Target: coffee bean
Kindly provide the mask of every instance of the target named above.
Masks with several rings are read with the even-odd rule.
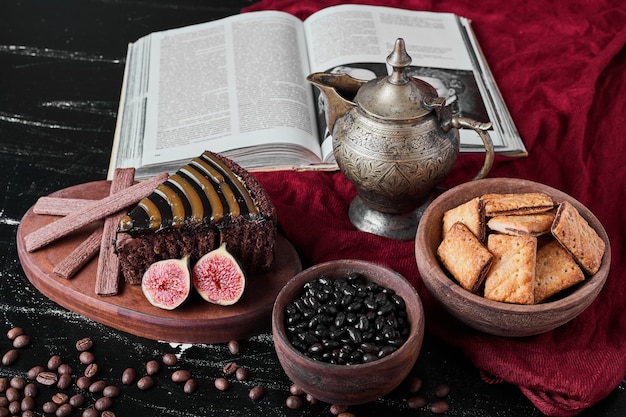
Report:
[[[71,374],[63,374],[58,377],[57,386],[58,389],[65,390],[71,386],[72,384],[72,378]]]
[[[335,415],[339,415],[339,414],[347,411],[348,410],[348,406],[346,405],[332,404],[329,410],[331,414]]]
[[[11,415],[17,415],[21,410],[21,403],[18,401],[14,401],[9,403],[8,409]]]
[[[2,365],[6,366],[10,366],[14,364],[17,360],[19,357],[19,351],[16,349],[11,349],[4,354],[1,361]]]
[[[84,395],[80,393],[78,393],[69,398],[68,403],[74,407],[76,408],[79,407],[83,406],[86,401],[86,399]]]
[[[9,340],[14,340],[19,336],[25,334],[24,330],[20,327],[13,327],[7,332],[7,336]]]
[[[92,384],[88,387],[88,391],[91,393],[98,393],[103,391],[107,384],[104,380],[97,380],[99,381],[92,382]]]
[[[229,381],[224,378],[220,377],[215,379],[214,384],[217,389],[221,391],[225,391],[228,390],[229,386]]]
[[[10,382],[8,378],[3,377],[1,378],[0,379],[0,392],[4,392],[10,385]]]
[[[36,384],[32,383],[28,383],[24,388],[23,391],[24,395],[30,397],[36,397],[38,393],[38,388]]]
[[[339,414],[338,413],[338,417],[355,417],[355,414],[350,412],[343,412]]]
[[[85,376],[91,379],[92,378],[98,374],[98,365],[95,363],[89,363],[85,369],[84,373],[84,377]]]
[[[236,362],[229,362],[225,364],[223,368],[223,371],[225,375],[231,375],[237,371],[238,366]]]
[[[134,383],[136,379],[137,374],[134,368],[126,368],[123,372],[122,374],[121,381],[124,385],[130,385]]]
[[[98,411],[93,408],[89,407],[91,408],[85,408],[87,409],[83,410],[82,417],[97,417],[101,414]]]
[[[69,396],[65,393],[61,392],[57,392],[52,396],[52,400],[55,404],[60,405],[61,405],[65,404],[69,402]]]
[[[94,408],[99,411],[101,411],[108,410],[113,404],[113,400],[109,397],[101,397],[96,400],[96,401],[94,405]]]
[[[289,389],[290,393],[293,395],[297,395],[297,396],[306,394],[305,393],[304,390],[297,385],[296,384],[292,384]]]
[[[81,376],[76,380],[76,384],[78,387],[79,388],[83,390],[87,390],[89,386],[90,386],[92,382],[91,379],[85,376]]]
[[[412,376],[408,381],[408,392],[413,394],[418,392],[421,389],[423,382],[421,378],[416,376]]]
[[[102,392],[104,396],[112,398],[119,397],[117,396],[121,395],[121,391],[119,387],[113,385],[109,385],[104,388]]]
[[[22,412],[21,417],[36,417],[36,415],[34,411],[32,410],[25,410],[23,411]]]
[[[191,378],[191,374],[188,370],[184,370],[180,369],[173,372],[171,376],[171,380],[174,382],[180,383],[181,382],[185,382]]]
[[[247,380],[248,376],[248,372],[246,368],[242,367],[238,367],[235,373],[235,376],[238,381],[243,381]]]
[[[425,398],[421,396],[412,396],[407,399],[407,404],[410,409],[417,409],[421,408],[425,406],[426,402]]]
[[[108,410],[104,410],[100,415],[100,417],[116,417],[116,416],[113,411]]]
[[[26,383],[27,383],[25,379],[17,376],[15,376],[9,381],[9,385],[14,388],[21,390],[25,387]]]
[[[436,401],[431,404],[431,412],[435,414],[442,414],[447,412],[449,408],[448,403],[444,401]]]
[[[34,410],[35,408],[35,399],[32,397],[27,396],[23,398],[20,404],[20,409],[23,411],[27,411]]]
[[[166,353],[168,354],[164,354],[162,358],[163,363],[168,366],[172,366],[176,365],[177,361],[177,356],[171,353]]]
[[[81,339],[76,342],[76,348],[79,352],[83,352],[88,350],[92,348],[93,344],[93,342],[91,338],[87,337]]]
[[[45,371],[45,369],[43,366],[37,365],[38,366],[34,366],[28,370],[26,375],[29,380],[35,380],[36,376],[41,372]]]
[[[68,403],[62,405],[60,405],[56,411],[55,414],[56,417],[66,417],[70,415],[73,411],[73,407]]]
[[[146,363],[146,373],[149,375],[154,375],[159,372],[160,368],[160,367],[159,363],[155,360],[151,360]]]
[[[73,371],[72,367],[68,364],[67,363],[63,363],[58,367],[57,372],[57,373],[61,375],[65,374],[72,375]]]
[[[43,371],[45,372],[40,372],[36,377],[36,381],[43,385],[48,386],[52,386],[56,385],[58,381],[58,377],[56,373],[47,371]]]
[[[238,341],[236,340],[232,340],[228,342],[228,349],[230,353],[234,355],[238,355],[240,352],[240,345]]]
[[[58,355],[52,355],[49,359],[47,363],[47,368],[52,371],[56,371],[58,368],[62,363],[62,358]]]
[[[300,396],[292,395],[291,395],[287,397],[286,401],[286,405],[288,408],[296,410],[301,408],[303,404],[303,402]]]
[[[256,386],[250,389],[248,396],[253,401],[257,401],[261,399],[264,395],[264,389],[260,386]]]
[[[19,401],[21,399],[21,395],[20,391],[13,387],[9,387],[5,392],[5,396],[9,402]]]
[[[317,399],[311,395],[307,393],[305,397],[306,401],[310,404],[314,404],[317,403]]]
[[[154,385],[154,381],[151,376],[142,376],[137,382],[137,387],[141,390],[147,390],[153,387]]]
[[[187,394],[190,394],[196,391],[198,383],[196,379],[193,378],[189,378],[185,383],[183,388],[183,392]]]
[[[84,351],[80,353],[79,357],[79,361],[83,364],[87,365],[91,364],[95,362],[95,356],[92,352],[88,351]]]
[[[446,384],[439,384],[435,389],[434,394],[439,398],[443,398],[447,396],[450,392],[450,387]]]
[[[21,349],[30,346],[31,342],[31,340],[29,336],[25,334],[23,334],[18,336],[14,339],[12,344],[14,348],[19,349]]]
[[[7,407],[8,407],[9,402],[6,397],[2,396],[1,398],[0,396],[0,407],[6,408]]]
[[[42,406],[42,410],[44,411],[44,413],[50,414],[54,414],[57,410],[59,407],[58,405],[51,401],[47,401],[49,402],[45,402]]]

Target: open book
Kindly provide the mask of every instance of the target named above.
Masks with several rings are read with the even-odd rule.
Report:
[[[150,34],[129,45],[109,172],[110,177],[116,167],[135,167],[138,179],[166,171],[173,172],[190,159],[208,150],[223,154],[250,170],[307,169],[336,169],[332,149],[332,139],[326,129],[322,110],[318,105],[318,90],[305,79],[312,72],[342,72],[364,80],[388,74],[386,60],[397,38],[404,38],[412,63],[407,72],[432,84],[446,100],[451,113],[494,124],[490,134],[496,152],[514,156],[525,156],[527,152],[480,50],[468,20],[452,14],[414,11],[386,7],[357,5],[341,5],[324,9],[312,15],[303,22],[290,14],[277,11],[264,11],[240,14],[215,21]],[[481,140],[474,131],[461,129],[461,151],[484,152]]]

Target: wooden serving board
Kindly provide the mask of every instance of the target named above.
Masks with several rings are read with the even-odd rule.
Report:
[[[66,308],[101,323],[132,334],[154,340],[184,343],[218,343],[249,337],[269,329],[271,312],[276,297],[286,282],[302,269],[301,262],[294,248],[286,238],[278,235],[274,263],[267,273],[247,277],[246,288],[243,297],[233,306],[218,306],[206,302],[193,292],[188,301],[180,307],[172,311],[163,310],[151,305],[144,296],[140,286],[126,284],[121,280],[119,293],[114,296],[98,296],[95,292],[95,279],[97,267],[97,256],[70,279],[64,279],[53,273],[54,267],[97,228],[104,226],[102,221],[91,224],[38,250],[31,252],[26,252],[24,239],[29,233],[59,219],[54,216],[34,214],[32,207],[24,216],[17,231],[18,254],[25,273],[32,284],[47,297]],[[109,195],[110,181],[99,181],[75,186],[54,192],[51,196],[69,198],[100,199]]]

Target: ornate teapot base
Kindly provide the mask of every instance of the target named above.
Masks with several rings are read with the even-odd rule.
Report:
[[[417,227],[423,213],[432,200],[428,200],[414,211],[402,214],[396,214],[384,213],[373,209],[366,205],[358,195],[351,203],[349,209],[349,217],[354,226],[359,230],[386,237],[398,240],[408,241],[414,239],[416,235]]]

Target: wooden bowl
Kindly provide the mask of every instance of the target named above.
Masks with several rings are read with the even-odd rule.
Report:
[[[507,178],[489,178],[462,184],[447,191],[435,199],[424,212],[418,227],[415,244],[416,260],[421,276],[426,287],[452,315],[471,327],[487,333],[502,336],[527,336],[539,334],[553,329],[573,319],[589,306],[601,290],[608,276],[611,260],[610,244],[607,234],[599,220],[582,204],[567,194],[545,185],[527,180]],[[445,272],[436,255],[437,248],[441,241],[442,230],[442,219],[444,212],[475,197],[488,193],[520,193],[523,192],[542,192],[548,194],[557,203],[567,200],[574,205],[607,245],[599,271],[584,281],[554,297],[550,301],[533,305],[519,305],[489,300],[465,290],[449,275]]]
[[[389,393],[403,381],[412,369],[421,349],[424,333],[424,314],[421,301],[414,287],[401,275],[383,266],[360,260],[339,260],[319,264],[302,271],[289,281],[278,295],[273,309],[272,326],[275,348],[281,365],[291,381],[318,400],[332,404],[352,405],[373,401]],[[404,299],[410,324],[410,333],[403,345],[394,352],[382,358],[363,364],[339,365],[311,359],[298,351],[289,341],[285,329],[285,307],[301,293],[306,282],[314,280],[323,275],[332,279],[345,276],[351,272],[358,272],[364,275],[368,280],[393,290]]]

